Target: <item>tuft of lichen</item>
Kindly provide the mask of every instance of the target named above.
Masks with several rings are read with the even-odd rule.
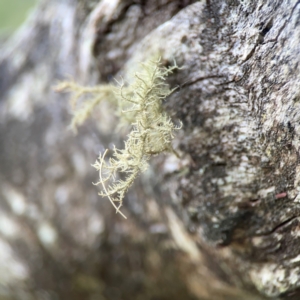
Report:
[[[111,101],[109,102],[117,103],[116,92],[115,87],[111,85],[100,85],[93,87],[88,87],[79,85],[72,81],[65,81],[58,84],[55,88],[55,90],[61,92],[68,92],[72,93],[72,98],[71,96],[70,102],[73,113],[73,117],[71,122],[70,127],[76,134],[77,130],[77,127],[81,125],[90,117],[92,112],[99,103],[105,99]],[[79,100],[84,97],[84,101],[79,103]]]
[[[84,121],[89,116],[96,105],[101,101],[105,99],[118,103],[118,114],[122,120],[131,124],[131,130],[126,141],[123,149],[118,149],[114,146],[112,157],[106,160],[107,150],[103,153],[93,165],[99,173],[99,181],[94,184],[102,186],[102,191],[98,194],[103,197],[107,197],[115,208],[117,213],[119,213],[125,218],[127,217],[120,211],[125,194],[139,174],[147,169],[149,160],[151,156],[164,152],[169,152],[176,153],[171,144],[175,131],[181,128],[182,124],[176,126],[163,108],[162,103],[175,89],[171,90],[166,82],[167,76],[178,68],[175,62],[175,65],[167,68],[161,66],[160,60],[151,60],[141,64],[140,72],[135,73],[132,84],[126,86],[122,83],[117,91],[115,87],[108,85],[100,85],[94,88],[88,88],[77,85],[71,82],[64,82],[58,86],[58,90],[69,90],[73,92],[72,102],[74,106],[80,97],[87,96],[87,98],[83,105],[74,115],[71,126],[74,129]]]
[[[162,106],[162,101],[173,92],[165,81],[168,74],[178,67],[176,65],[167,69],[160,66],[160,60],[142,63],[142,71],[135,74],[135,79],[132,85],[125,89],[121,84],[119,95],[122,105],[126,107],[122,112],[124,114],[130,114],[133,121],[132,125],[132,129],[127,138],[124,149],[113,148],[113,156],[107,162],[105,158],[107,150],[99,158],[93,166],[99,171],[100,180],[97,184],[101,185],[103,189],[100,193],[101,196],[108,197],[111,202],[118,212],[125,216],[120,210],[125,194],[140,172],[146,171],[150,157],[165,151],[174,152],[171,142],[174,137],[173,132],[181,128],[181,126],[175,126],[171,119],[164,110]],[[113,182],[106,188],[106,181]]]

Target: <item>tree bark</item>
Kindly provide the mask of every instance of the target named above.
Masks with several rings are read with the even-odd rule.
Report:
[[[300,299],[300,166],[299,153],[300,139],[299,104],[300,2],[295,0],[276,1],[209,0],[205,1],[179,0],[142,1],[138,0],[45,0],[40,2],[32,16],[18,32],[1,46],[0,59],[0,299],[144,299],[231,299]],[[180,153],[180,158],[167,154],[154,157],[148,171],[141,175],[126,197],[123,208],[128,220],[116,214],[108,201],[97,196],[97,187],[93,186],[98,174],[91,166],[100,152],[114,144],[122,146],[127,133],[116,133],[117,120],[113,107],[104,100],[76,136],[67,129],[71,116],[66,94],[54,93],[55,84],[69,76],[79,83],[90,85],[114,82],[114,78],[127,77],[134,72],[139,64],[159,53],[164,66],[172,63],[174,59],[181,68],[169,78],[170,86],[180,86],[163,105],[172,118],[184,123],[173,145]]]

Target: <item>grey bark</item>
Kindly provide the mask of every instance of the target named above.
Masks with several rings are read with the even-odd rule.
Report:
[[[299,219],[300,183],[299,146],[300,114],[299,103],[300,1],[253,1],[221,0],[194,1],[72,0],[41,1],[33,15],[14,37],[1,46],[0,65],[0,299],[269,299],[300,299],[300,246]],[[137,65],[159,52],[165,65],[175,60],[182,68],[170,78],[170,85],[181,87],[167,99],[165,107],[174,120],[181,120],[184,125],[174,144],[182,156],[178,159],[169,154],[154,157],[150,168],[129,191],[123,208],[129,220],[117,216],[109,202],[97,196],[97,188],[91,184],[97,181],[97,174],[90,166],[101,152],[113,143],[121,146],[126,134],[114,132],[117,123],[112,106],[103,102],[95,112],[93,118],[80,128],[77,137],[67,130],[71,118],[66,95],[53,92],[53,86],[68,75],[78,82],[90,85],[111,82],[120,76],[127,76],[135,70]]]

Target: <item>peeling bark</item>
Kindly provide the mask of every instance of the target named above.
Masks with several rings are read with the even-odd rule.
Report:
[[[14,36],[0,47],[0,299],[196,299],[298,299],[300,295],[300,229],[299,101],[300,3],[296,1],[218,1],[166,0],[148,1],[114,0],[91,1],[85,0],[41,1],[33,16]],[[162,62],[168,66],[175,59],[181,69],[169,79],[171,86],[181,86],[165,103],[165,108],[175,120],[180,119],[184,125],[174,144],[181,154],[180,159],[168,154],[153,158],[150,168],[130,190],[123,204],[128,220],[120,218],[108,202],[97,196],[97,188],[91,184],[97,181],[97,174],[90,166],[101,152],[112,144],[121,145],[127,134],[114,132],[117,122],[112,106],[104,102],[100,104],[92,119],[80,128],[77,137],[67,130],[70,118],[67,96],[53,92],[53,85],[70,75],[75,81],[89,85],[114,82],[112,78],[127,77],[136,70],[138,63],[158,53],[162,54]]]

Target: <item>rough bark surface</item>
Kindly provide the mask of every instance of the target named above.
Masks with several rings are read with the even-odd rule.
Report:
[[[299,159],[300,133],[300,77],[299,68],[300,46],[300,2],[295,0],[278,1],[216,0],[199,1],[185,0],[101,0],[46,0],[41,2],[29,20],[13,38],[1,45],[0,62],[0,299],[123,299],[230,299],[300,299],[300,163]],[[165,65],[175,60],[182,68],[170,78],[170,84],[181,88],[168,98],[164,106],[174,119],[180,119],[184,126],[174,143],[181,155],[179,159],[169,154],[154,157],[150,168],[130,190],[124,202],[127,221],[116,215],[108,200],[97,197],[97,188],[91,184],[97,181],[97,174],[90,166],[101,152],[112,144],[121,145],[125,135],[114,132],[117,122],[112,106],[104,102],[100,104],[92,119],[80,128],[77,137],[67,130],[70,119],[67,96],[53,92],[53,86],[68,75],[78,82],[90,85],[109,82],[121,75],[125,77],[134,72],[140,62],[159,52]]]

